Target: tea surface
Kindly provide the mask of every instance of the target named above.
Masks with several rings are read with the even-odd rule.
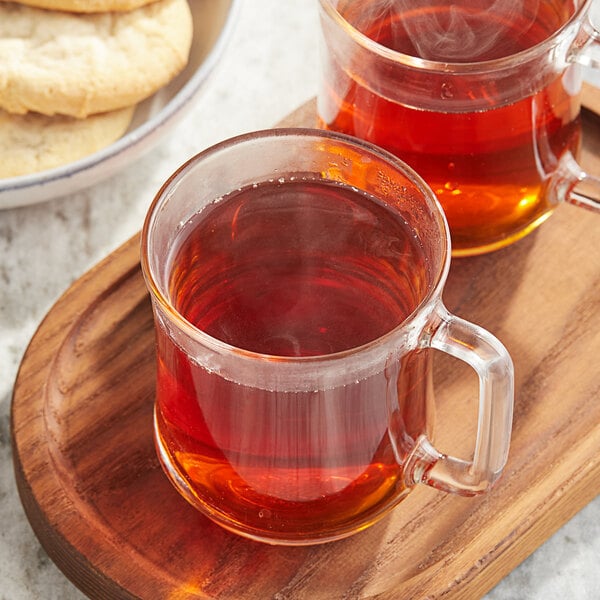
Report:
[[[426,267],[419,242],[400,214],[370,197],[337,183],[289,181],[262,184],[239,192],[206,208],[185,226],[189,234],[173,255],[170,286],[173,305],[187,320],[206,333],[236,347],[264,354],[287,356],[309,356],[334,353],[360,346],[381,336],[395,328],[416,308],[426,287]]]

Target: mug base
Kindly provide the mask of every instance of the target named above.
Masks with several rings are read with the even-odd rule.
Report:
[[[410,488],[405,489],[404,493],[399,496],[393,504],[384,507],[362,523],[355,524],[350,528],[343,529],[333,532],[326,532],[316,537],[313,532],[296,532],[292,534],[272,531],[265,532],[250,528],[225,515],[201,500],[189,485],[185,477],[173,463],[157,426],[155,408],[154,415],[154,441],[158,459],[161,466],[166,475],[178,493],[193,507],[214,523],[229,532],[253,541],[279,546],[306,546],[319,545],[344,539],[365,530],[379,521],[391,511],[409,493]]]
[[[451,233],[451,237],[452,247],[451,254],[453,258],[469,257],[487,254],[507,247],[524,238],[534,231],[550,217],[553,211],[548,211],[541,215],[535,220],[516,232],[512,232],[501,238],[493,241],[485,241],[475,242],[472,240],[464,241],[460,239],[460,236]]]

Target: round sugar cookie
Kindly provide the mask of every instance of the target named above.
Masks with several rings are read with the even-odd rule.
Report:
[[[127,107],[116,111],[93,115],[85,119],[63,116],[51,117],[34,113],[23,115],[14,115],[0,110],[0,178],[6,178],[29,174],[60,166],[80,159],[107,146],[122,136],[126,131],[132,119],[135,107]]]
[[[0,3],[0,108],[15,114],[24,114],[29,111],[48,115],[61,114],[83,118],[91,114],[111,111],[138,103],[165,85],[187,65],[192,38],[192,16],[187,0],[160,0],[131,11],[88,14],[78,14],[34,8],[14,3]]]
[[[158,0],[14,0],[18,3],[45,9],[87,13],[99,12],[131,10]]]

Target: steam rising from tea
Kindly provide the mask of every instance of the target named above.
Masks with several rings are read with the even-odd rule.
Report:
[[[524,48],[515,46],[515,39],[530,39],[530,30],[538,18],[540,0],[464,0],[460,2],[421,0],[376,0],[372,2],[359,2],[352,6],[347,2],[339,2],[338,9],[353,26],[366,35],[393,50],[427,60],[447,62],[471,62],[495,59],[510,55]],[[571,4],[554,2],[558,12],[566,11],[572,15],[572,8],[566,8]]]

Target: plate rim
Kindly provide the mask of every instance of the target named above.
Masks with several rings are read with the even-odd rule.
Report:
[[[153,144],[148,144],[146,148],[141,147],[143,142],[155,136],[156,142],[167,127],[173,125],[184,116],[184,111],[214,70],[232,36],[233,30],[241,8],[241,0],[223,0],[229,4],[224,23],[215,40],[199,67],[170,100],[154,115],[109,145],[76,161],[34,173],[0,179],[0,210],[37,204],[64,195],[75,193],[113,175],[116,169],[116,160],[125,153],[131,153],[132,159],[129,164],[153,148]],[[114,169],[107,168],[105,174],[97,174],[84,181],[82,177],[103,164],[115,167]],[[75,185],[61,192],[57,184],[69,179]],[[25,196],[26,191],[32,191],[32,196]],[[42,189],[47,189],[48,193],[41,193]]]

